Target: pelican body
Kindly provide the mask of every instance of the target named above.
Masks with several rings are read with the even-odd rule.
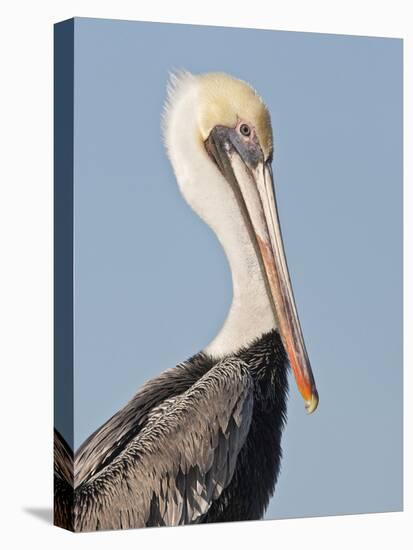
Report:
[[[231,269],[233,288],[233,301],[223,327],[210,344],[198,354],[144,384],[130,402],[94,432],[74,454],[59,433],[55,430],[55,524],[78,531],[260,519],[275,489],[281,461],[281,437],[286,418],[289,365],[309,413],[314,412],[318,403],[318,396],[296,309],[284,251],[274,192],[271,164],[273,153],[272,131],[269,113],[261,98],[247,83],[222,73],[199,75],[182,73],[171,78],[164,116],[164,135],[166,147],[182,194],[191,207],[215,232],[224,249]]]

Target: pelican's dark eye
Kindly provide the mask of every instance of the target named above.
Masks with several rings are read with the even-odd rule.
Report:
[[[241,124],[239,129],[241,134],[246,137],[250,136],[251,132],[251,131],[250,127],[246,124]]]

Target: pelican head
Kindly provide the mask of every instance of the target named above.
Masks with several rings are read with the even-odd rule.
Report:
[[[249,84],[222,73],[195,75],[184,72],[171,78],[164,120],[164,131],[167,150],[182,193],[189,204],[214,230],[223,246],[232,269],[234,292],[233,307],[241,317],[242,306],[239,302],[247,302],[252,288],[255,293],[250,301],[242,323],[237,325],[237,337],[227,326],[226,336],[221,337],[219,351],[229,351],[232,338],[239,345],[247,345],[254,329],[262,332],[268,326],[274,326],[279,332],[299,389],[309,414],[318,406],[318,396],[297,312],[285,256],[275,197],[271,164],[273,153],[273,142],[270,115],[263,101]],[[262,300],[267,300],[261,308]]]

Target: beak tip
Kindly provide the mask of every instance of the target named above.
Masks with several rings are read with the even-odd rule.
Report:
[[[306,410],[308,414],[312,414],[317,408],[318,407],[319,399],[318,393],[316,389],[314,389],[309,400],[307,400],[305,404]]]

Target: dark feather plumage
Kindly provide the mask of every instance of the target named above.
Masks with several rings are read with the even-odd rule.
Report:
[[[74,456],[59,434],[55,433],[55,524],[77,531],[257,519],[262,517],[273,493],[279,470],[281,455],[281,433],[286,418],[287,360],[279,335],[274,331],[261,337],[250,346],[219,360],[201,353],[186,362],[166,371],[143,386],[129,403],[86,440]]]

